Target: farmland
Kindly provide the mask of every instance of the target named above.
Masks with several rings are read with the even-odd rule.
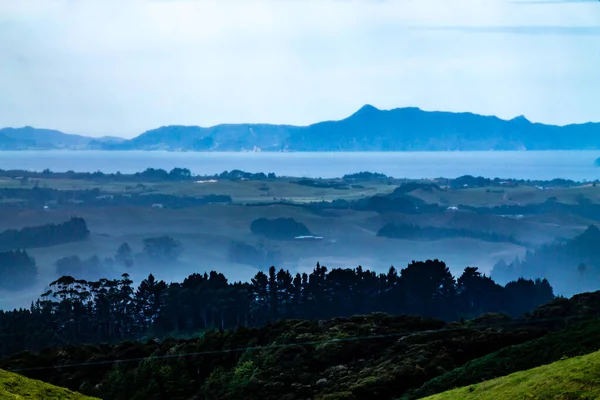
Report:
[[[11,194],[0,197],[0,231],[66,221],[74,215],[86,220],[91,233],[85,241],[27,250],[37,261],[38,275],[35,284],[28,290],[3,296],[3,307],[27,305],[57,275],[55,263],[60,258],[76,255],[84,259],[96,256],[101,260],[114,256],[120,244],[128,243],[135,255],[143,252],[143,239],[165,235],[171,236],[181,243],[182,251],[178,260],[158,265],[141,260],[128,269],[102,265],[95,275],[118,275],[127,271],[136,282],[151,273],[168,281],[181,279],[190,273],[218,269],[234,280],[248,280],[260,269],[266,269],[271,264],[294,271],[309,271],[318,261],[329,267],[355,267],[359,265],[384,272],[391,265],[401,267],[415,259],[436,258],[445,260],[453,272],[458,273],[467,266],[475,266],[488,273],[498,261],[523,257],[528,247],[551,242],[557,237],[570,238],[582,232],[594,219],[561,212],[547,212],[516,217],[468,211],[468,207],[491,207],[517,204],[521,206],[542,204],[550,200],[567,204],[577,204],[584,199],[593,204],[600,202],[600,188],[592,185],[573,185],[539,188],[532,184],[505,186],[497,183],[481,187],[452,187],[443,180],[418,182],[414,189],[400,196],[427,204],[439,204],[436,210],[413,213],[395,211],[383,212],[351,204],[361,204],[376,196],[395,196],[395,189],[408,182],[389,178],[347,182],[341,179],[304,181],[294,178],[280,178],[261,180],[195,178],[183,181],[154,180],[74,179],[52,176],[31,178],[24,182],[22,178],[0,174],[0,191]],[[388,223],[488,231],[514,236],[522,245],[506,242],[493,242],[463,237],[450,237],[432,241],[394,239],[377,236],[378,231]],[[250,229],[251,222],[260,218],[291,218],[305,225],[311,232],[324,237],[324,241],[303,243],[256,236]],[[143,203],[111,203],[111,196],[142,196],[168,195],[180,200],[217,195],[230,196],[231,202],[159,208]],[[34,190],[82,193],[104,199],[97,202],[33,202],[18,196],[29,195]],[[267,253],[262,266],[231,257],[231,248],[236,242],[251,246]]]

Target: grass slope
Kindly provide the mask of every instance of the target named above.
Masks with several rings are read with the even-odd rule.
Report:
[[[448,371],[432,379],[419,388],[408,392],[404,395],[403,400],[414,400],[440,393],[456,388],[504,376],[555,362],[564,357],[573,357],[592,353],[600,350],[600,307],[600,291],[590,293],[585,293],[574,296],[570,299],[559,298],[545,305],[539,307],[529,314],[530,318],[539,320],[571,317],[573,322],[567,324],[565,328],[550,333],[537,339],[519,344],[505,347],[480,358],[472,359],[459,367]]]
[[[466,387],[456,389],[426,398],[432,400],[444,400],[463,399],[467,400],[484,399],[551,399],[600,398],[600,351],[591,354],[560,361],[547,365],[524,371],[514,373],[510,375]]]
[[[74,399],[83,400],[88,399],[92,400],[92,397],[88,397],[72,391],[45,383],[37,380],[31,379],[15,374],[0,370],[0,398],[5,399],[15,399],[13,400],[26,399],[65,400]]]
[[[600,322],[595,319],[587,322],[573,325],[566,329],[551,333],[537,339],[519,344],[505,347],[500,350],[470,361],[459,367],[432,379],[416,390],[410,390],[402,399],[417,399],[444,392],[455,388],[493,379],[555,362],[564,357],[573,357],[588,354],[600,350]]]

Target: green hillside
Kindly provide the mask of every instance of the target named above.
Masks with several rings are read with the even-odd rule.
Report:
[[[41,381],[31,379],[15,374],[0,370],[0,399],[12,399],[16,400],[25,399],[66,400],[73,399],[83,400],[88,399],[92,400],[92,397],[88,397],[72,391],[45,383]]]
[[[403,400],[413,400],[444,392],[456,388],[508,375],[519,371],[523,371],[549,364],[557,361],[564,357],[572,357],[591,353],[600,350],[600,324],[596,319],[588,322],[572,325],[567,329],[547,334],[540,338],[516,345],[504,347],[500,350],[470,361],[459,367],[444,373],[428,381],[421,387],[405,394]]]
[[[394,399],[415,400],[486,381],[560,361],[564,357],[575,357],[600,351],[600,292],[576,295],[570,299],[559,298],[514,321],[501,314],[486,314],[473,320],[453,323],[413,316],[374,314],[325,320],[284,320],[265,324],[261,327],[240,327],[228,330],[212,329],[188,339],[176,339],[127,341],[116,344],[82,344],[50,348],[39,353],[21,352],[0,359],[0,369],[21,370],[26,376],[100,398],[118,400],[149,400],[201,398],[207,400],[303,400],[309,398],[317,400],[390,400]],[[81,368],[59,368],[63,366],[83,364]]]
[[[463,400],[488,399],[571,399],[579,398],[592,399],[600,398],[600,351],[590,354],[560,361],[547,365],[524,371],[514,373],[510,375],[442,393],[426,398],[432,400],[448,400],[459,399]]]

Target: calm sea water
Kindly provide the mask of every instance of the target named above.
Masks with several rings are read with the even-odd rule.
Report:
[[[0,169],[21,169],[39,171],[48,168],[54,171],[65,171],[92,172],[96,171],[129,173],[141,171],[149,167],[168,169],[176,167],[187,168],[198,174],[211,174],[238,169],[250,172],[273,172],[279,175],[317,178],[341,177],[345,174],[363,171],[379,172],[398,178],[430,178],[441,177],[452,178],[467,174],[476,176],[548,180],[555,178],[579,180],[594,180],[600,178],[600,169],[593,164],[600,155],[600,151],[479,152],[375,152],[353,153],[212,153],[145,151],[111,152],[94,151],[0,151]]]

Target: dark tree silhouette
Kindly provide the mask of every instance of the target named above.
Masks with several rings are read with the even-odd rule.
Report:
[[[15,251],[8,251],[0,252],[0,289],[11,290],[18,290],[30,285],[34,282],[37,275],[36,261],[25,252],[27,251],[17,250]]]
[[[20,230],[6,230],[0,234],[0,250],[18,249],[42,247],[83,240],[88,237],[89,233],[86,222],[83,218],[73,217],[68,221],[58,224],[49,224],[33,227],[27,227]]]
[[[158,238],[148,238],[144,239],[144,252],[149,259],[157,261],[175,261],[180,256],[181,246],[180,242],[169,236],[156,237]]]
[[[133,258],[133,254],[131,249],[128,243],[124,242],[126,243],[121,244],[117,251],[116,255],[115,256],[115,261],[124,265],[127,267],[131,267],[134,263]]]
[[[381,312],[424,316],[452,320],[475,317],[487,312],[504,313],[515,317],[553,299],[552,289],[547,280],[517,280],[502,287],[474,268],[467,268],[456,281],[445,264],[437,259],[423,262],[413,262],[399,272],[392,266],[387,273],[379,274],[362,268],[329,270],[318,263],[310,274],[292,274],[288,271],[270,267],[267,273],[260,271],[247,283],[229,282],[223,274],[216,272],[189,275],[182,283],[165,283],[150,275],[134,289],[129,275],[125,274],[118,279],[86,280],[67,275],[51,283],[47,292],[27,310],[0,312],[0,355],[64,344],[111,342],[152,337],[165,337],[175,334],[200,332],[205,330],[255,326],[290,318],[323,319]],[[19,265],[19,271],[35,268],[35,262],[23,251],[0,253],[0,283],[13,282],[17,274],[6,275],[4,265]],[[78,257],[62,259],[69,266],[84,263]]]

